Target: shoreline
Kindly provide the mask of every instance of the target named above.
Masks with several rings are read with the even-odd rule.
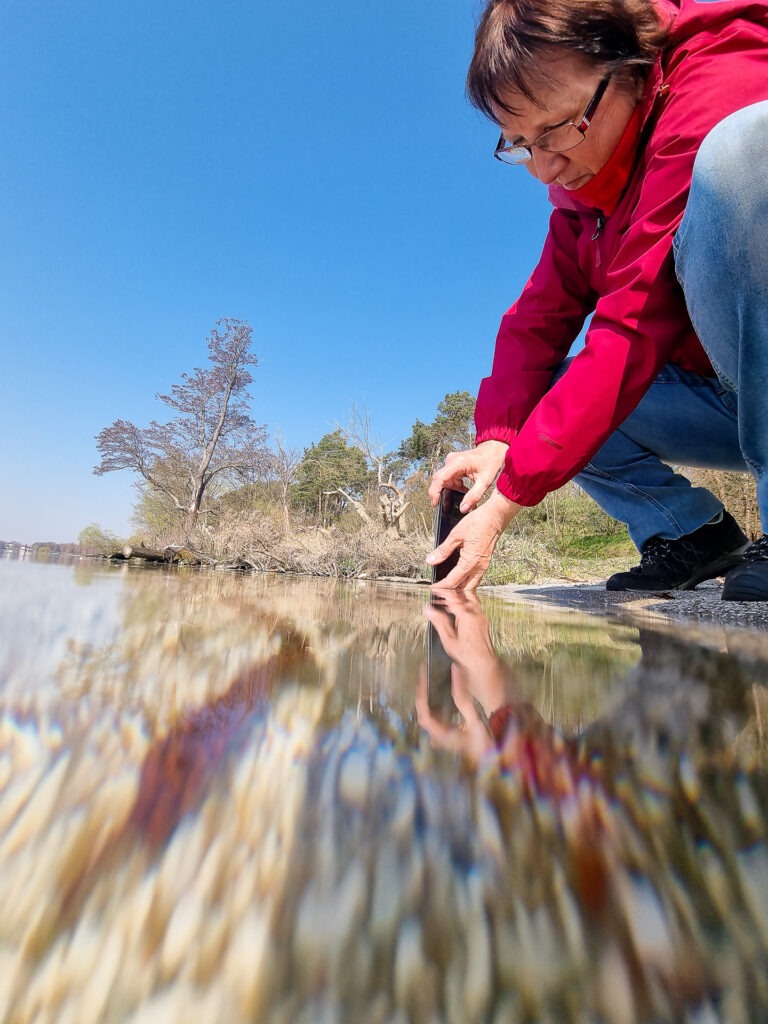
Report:
[[[645,594],[638,592],[608,592],[602,582],[571,583],[560,580],[548,580],[538,583],[517,585],[513,584],[482,587],[480,593],[514,603],[520,602],[605,617],[624,624],[674,628],[684,626],[687,632],[699,632],[708,644],[721,643],[729,637],[743,639],[756,654],[768,655],[768,602],[727,602],[721,600],[722,583],[707,580],[694,590]]]

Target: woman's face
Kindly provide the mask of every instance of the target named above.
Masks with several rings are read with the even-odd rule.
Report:
[[[569,190],[580,188],[600,171],[612,154],[642,94],[643,82],[627,82],[615,77],[611,79],[581,144],[563,153],[545,151],[536,146],[534,141],[553,128],[567,122],[578,124],[604,76],[604,71],[577,54],[551,56],[541,62],[541,81],[534,87],[538,104],[515,92],[503,93],[501,99],[514,113],[499,109],[496,119],[508,143],[529,146],[533,158],[525,165],[532,175],[546,185],[557,184]]]

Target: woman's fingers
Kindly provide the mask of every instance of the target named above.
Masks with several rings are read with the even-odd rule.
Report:
[[[433,476],[429,489],[429,495],[431,503],[434,507],[439,500],[440,492],[445,488],[464,490],[463,480],[465,476],[471,477],[473,463],[471,459],[462,457],[472,456],[473,452],[458,452],[449,454],[444,465],[437,470]]]
[[[460,508],[462,512],[467,512],[475,509],[495,478],[495,474],[478,473],[472,486],[467,492],[461,503]]]
[[[467,525],[471,517],[477,513],[470,513],[460,520],[448,535],[446,539],[425,557],[428,565],[438,565],[442,563],[455,551],[463,548],[468,529]],[[458,566],[447,575],[446,579],[451,579],[456,573]],[[442,587],[451,587],[442,580],[437,586]]]
[[[452,616],[455,623],[469,616],[478,616],[483,623],[485,619],[478,595],[466,595],[459,592],[452,592],[439,596],[439,604],[426,606],[427,617],[431,618],[432,612],[440,610],[440,614]]]
[[[433,506],[437,504],[441,490],[446,487],[462,490],[464,478],[470,479],[473,485],[462,503],[462,508],[474,508],[493,482],[503,465],[508,445],[498,441],[487,441],[470,450],[447,453],[444,465],[435,472],[429,490],[430,501]]]
[[[477,559],[460,556],[459,561],[456,567],[440,582],[433,584],[433,589],[456,589],[473,591],[477,588],[490,562],[490,555],[486,558]]]
[[[428,562],[439,564],[455,550],[460,549],[459,562],[444,579],[432,586],[437,589],[475,589],[487,568],[497,538],[484,529],[484,524],[475,524],[470,517],[477,517],[479,512],[469,514],[449,535],[445,542],[437,547],[428,558]]]
[[[447,654],[452,657],[449,648],[453,649],[457,638],[456,625],[454,616],[450,614],[444,606],[427,605],[424,609],[424,614],[435,630]]]

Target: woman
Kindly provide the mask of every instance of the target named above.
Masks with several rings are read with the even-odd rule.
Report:
[[[715,496],[672,471],[670,462],[754,473],[763,530],[768,527],[768,3],[742,0],[490,0],[480,20],[468,80],[469,99],[502,130],[494,156],[521,165],[548,188],[554,208],[542,256],[518,301],[502,319],[491,376],[482,381],[476,408],[477,447],[449,455],[429,489],[434,504],[442,487],[460,487],[465,476],[473,481],[461,508],[471,511],[427,560],[435,565],[459,547],[460,562],[440,586],[474,589],[481,579],[498,538],[518,512],[574,478],[610,515],[625,522],[641,556],[640,565],[607,581],[609,590],[691,589],[700,581],[728,572],[722,597],[729,600],[768,600],[768,537],[751,544]],[[566,355],[590,313],[585,348],[569,361]],[[496,479],[489,501],[477,503]]]

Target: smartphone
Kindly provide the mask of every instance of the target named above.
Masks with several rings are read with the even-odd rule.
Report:
[[[444,724],[455,723],[460,717],[452,697],[451,676],[451,662],[432,623],[427,624],[427,695],[429,708]],[[444,488],[437,506],[434,537],[435,547],[442,543],[465,514],[459,508],[466,492]],[[444,578],[458,562],[458,550],[442,563],[432,567],[432,583],[438,582]],[[430,602],[434,607],[441,607],[444,602],[437,594],[432,594]]]
[[[436,547],[443,542],[465,514],[460,511],[460,505],[467,492],[445,488],[441,492],[436,512],[434,541]],[[432,567],[432,583],[436,583],[444,579],[457,564],[459,559],[459,552],[457,549],[443,562]]]

